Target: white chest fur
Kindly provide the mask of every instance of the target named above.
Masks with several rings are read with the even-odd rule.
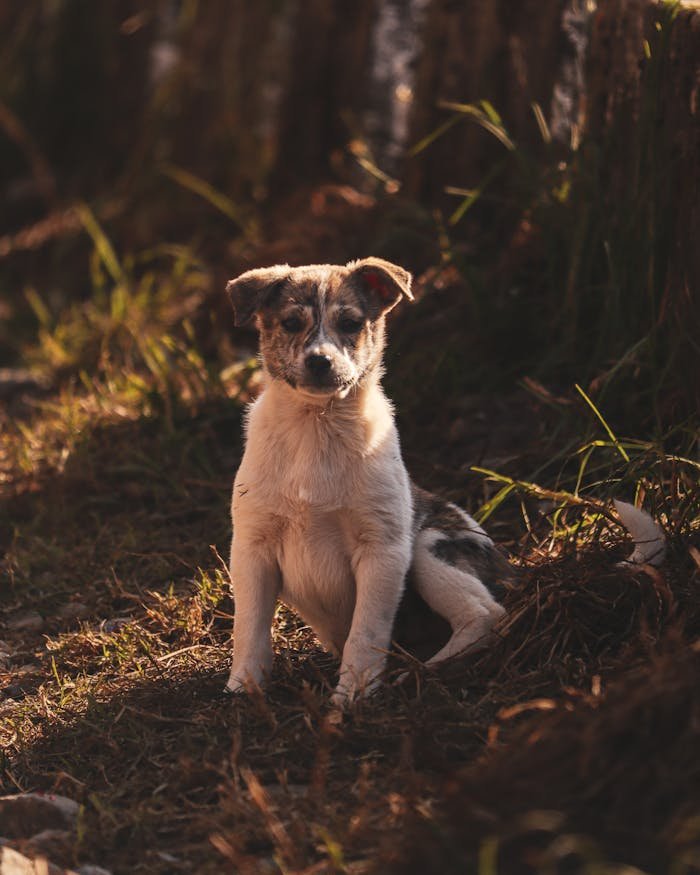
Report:
[[[306,619],[329,648],[340,652],[350,627],[355,600],[354,563],[359,549],[372,540],[383,544],[409,532],[411,509],[409,481],[401,457],[390,405],[377,385],[360,397],[345,399],[329,409],[299,402],[298,394],[274,382],[250,409],[245,454],[234,483],[233,508],[234,533],[239,527],[276,563],[281,573],[281,597]]]

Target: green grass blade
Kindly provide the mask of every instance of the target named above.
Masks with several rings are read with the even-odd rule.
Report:
[[[483,98],[479,103],[480,107],[492,123],[503,128],[503,123],[499,114],[491,102]]]
[[[75,209],[85,229],[93,241],[96,250],[103,265],[115,283],[125,283],[126,279],[124,270],[109,239],[92,211],[86,203],[78,203]]]
[[[448,220],[448,225],[455,226],[479,199],[485,190],[490,184],[500,173],[504,166],[503,162],[501,162],[489,172],[477,188],[463,192],[464,199],[453,213]]]
[[[484,523],[498,508],[505,500],[516,488],[516,484],[512,483],[506,485],[501,489],[475,513],[475,519],[480,524]]]
[[[242,212],[236,204],[227,196],[213,187],[210,183],[179,167],[169,164],[161,166],[161,172],[182,187],[198,195],[237,225],[245,232],[249,231],[248,223],[244,218]]]
[[[32,287],[27,287],[24,291],[25,297],[42,328],[49,330],[52,320],[51,313],[37,291]]]
[[[552,140],[551,132],[541,107],[539,103],[535,102],[531,102],[531,107],[541,135],[542,139],[545,144],[550,144]]]
[[[584,391],[579,384],[575,384],[576,389],[588,405],[600,422],[617,450],[625,461],[629,463],[630,457],[615,435],[610,427],[594,403]]]
[[[549,489],[527,481],[514,479],[494,471],[476,466],[472,466],[469,470],[484,475],[489,479],[509,486],[541,499],[547,499],[572,505],[593,508],[607,516],[612,515],[602,503],[589,498],[583,498],[569,491]]]
[[[423,151],[437,139],[454,126],[461,118],[461,114],[456,114],[449,119],[436,128],[436,129],[424,137],[408,151],[408,157],[415,157]]]
[[[595,446],[589,446],[583,454],[583,457],[580,463],[574,493],[578,497],[588,463],[595,449]]]
[[[510,151],[514,151],[516,147],[515,144],[500,121],[494,122],[490,116],[486,113],[482,107],[471,104],[464,104],[447,101],[441,101],[439,105],[442,108],[449,109],[457,113],[472,117],[477,123],[497,139]]]

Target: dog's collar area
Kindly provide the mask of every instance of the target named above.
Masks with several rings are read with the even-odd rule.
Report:
[[[290,398],[292,398],[299,404],[317,409],[327,407],[339,401],[347,400],[355,396],[362,386],[356,383],[331,387],[316,387],[299,385],[293,378],[281,377],[274,377],[268,374],[270,381],[269,386],[275,385],[280,388],[286,389]]]
[[[268,369],[264,367],[265,382],[270,388],[274,385],[287,391],[290,397],[295,399],[297,403],[317,409],[331,406],[337,402],[350,401],[361,396],[380,384],[383,371],[381,364],[369,367],[353,382],[334,387],[316,387],[299,385],[294,377],[281,374],[272,374]]]
[[[305,403],[309,402],[315,406],[332,403],[337,400],[342,400],[348,397],[354,387],[354,384],[344,386],[330,387],[296,386],[295,391],[302,401]]]

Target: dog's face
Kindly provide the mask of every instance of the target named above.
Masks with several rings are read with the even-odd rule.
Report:
[[[384,342],[384,317],[404,296],[411,299],[411,275],[402,268],[377,258],[369,258],[344,265],[314,265],[294,268],[284,265],[248,271],[228,284],[237,324],[245,324],[255,318],[260,334],[260,349],[266,370],[273,379],[282,380],[304,395],[317,397],[344,396],[380,364]]]

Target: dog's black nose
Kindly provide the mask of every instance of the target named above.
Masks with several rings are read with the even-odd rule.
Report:
[[[327,355],[317,354],[309,354],[306,359],[305,362],[308,369],[314,376],[319,377],[326,375],[330,370],[331,366],[331,359]]]

